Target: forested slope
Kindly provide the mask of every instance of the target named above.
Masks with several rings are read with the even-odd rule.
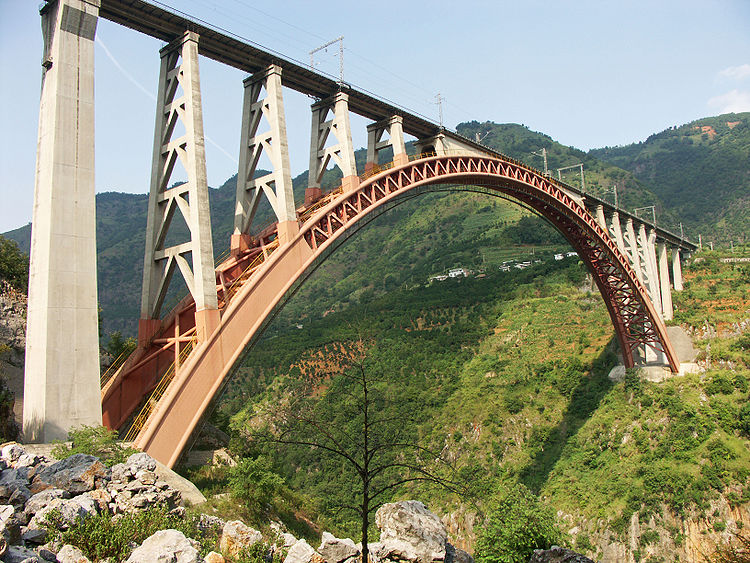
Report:
[[[642,142],[620,147],[610,147],[589,151],[590,156],[630,171],[661,199],[668,208],[672,208],[685,224],[692,239],[697,239],[697,233],[728,245],[729,240],[746,241],[750,230],[750,132],[750,113],[733,113],[701,119],[654,134]]]
[[[715,255],[704,255],[686,270],[686,290],[676,296],[678,320],[694,334],[706,372],[652,384],[629,372],[619,383],[606,377],[617,358],[613,330],[603,302],[577,259],[548,260],[527,269],[398,289],[296,327],[274,326],[251,352],[224,395],[213,421],[231,430],[234,452],[255,459],[266,459],[291,488],[309,496],[310,504],[329,530],[355,535],[357,519],[340,506],[350,503],[358,482],[340,459],[313,448],[251,441],[267,405],[285,404],[293,390],[306,385],[312,401],[320,401],[334,418],[352,395],[336,382],[336,368],[327,359],[364,337],[367,369],[381,382],[390,407],[401,409],[401,417],[389,417],[394,435],[407,425],[410,439],[452,461],[459,477],[469,486],[459,495],[420,482],[400,486],[381,500],[418,498],[443,514],[466,547],[471,546],[484,515],[507,490],[521,483],[555,510],[571,544],[601,561],[630,554],[645,560],[649,554],[670,561],[697,557],[723,536],[750,524],[750,464],[749,350],[747,334],[749,275],[746,265],[720,263]],[[339,419],[339,424],[356,434],[356,420]]]

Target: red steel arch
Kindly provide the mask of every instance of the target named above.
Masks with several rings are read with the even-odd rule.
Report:
[[[664,325],[634,271],[609,235],[573,197],[553,181],[516,162],[480,155],[423,157],[367,178],[355,189],[338,193],[322,205],[317,205],[300,215],[300,231],[290,242],[279,247],[244,283],[223,310],[220,325],[206,341],[198,345],[180,368],[135,441],[138,447],[170,466],[176,463],[191,434],[243,351],[287,294],[336,247],[337,241],[356,228],[357,224],[388,204],[397,202],[412,190],[438,184],[483,186],[486,190],[516,201],[534,210],[558,228],[590,269],[610,313],[627,368],[634,366],[634,350],[644,344],[664,353],[673,371],[677,371],[679,366]]]

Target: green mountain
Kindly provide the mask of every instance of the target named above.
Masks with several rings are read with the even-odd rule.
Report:
[[[750,113],[732,113],[697,120],[681,126],[676,126],[650,136],[643,142],[620,147],[607,147],[590,151],[590,156],[631,172],[681,218],[691,239],[696,240],[699,233],[709,240],[714,239],[727,245],[730,240],[746,242],[750,231],[750,121]]]

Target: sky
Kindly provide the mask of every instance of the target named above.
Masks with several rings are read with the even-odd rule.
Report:
[[[750,111],[750,0],[463,0],[353,2],[349,0],[254,2],[250,0],[169,0],[161,6],[175,9],[307,65],[311,50],[344,35],[344,81],[438,122],[437,94],[442,97],[443,124],[450,128],[469,120],[524,124],[561,142],[584,150],[641,141],[651,134],[699,118],[734,111]],[[100,18],[96,39],[96,192],[148,193],[161,42]],[[33,200],[42,45],[38,0],[0,0],[0,233],[17,228],[31,221]],[[244,73],[201,57],[200,68],[209,185],[217,188],[237,171]],[[284,95],[293,177],[308,168],[311,98],[285,89]],[[316,69],[338,77],[338,47],[315,54]],[[366,145],[365,119],[351,118],[355,148]]]

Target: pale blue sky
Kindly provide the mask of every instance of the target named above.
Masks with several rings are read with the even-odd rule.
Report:
[[[750,111],[750,2],[746,0],[710,0],[463,1],[402,2],[300,1],[254,2],[250,0],[171,0],[166,4],[307,64],[311,49],[344,34],[346,81],[438,121],[435,97],[439,91],[445,99],[444,122],[448,128],[469,120],[521,123],[581,149],[636,142],[664,128],[728,111]],[[96,52],[96,190],[146,193],[148,189],[160,42],[100,19]],[[36,0],[0,0],[0,173],[0,233],[29,222],[32,209],[42,41]],[[209,182],[215,188],[236,172],[243,73],[201,58],[201,71]],[[307,169],[310,129],[309,98],[287,90],[285,94],[293,175]],[[319,55],[320,70],[338,74],[337,48]],[[365,120],[352,119],[356,147],[365,144]]]

